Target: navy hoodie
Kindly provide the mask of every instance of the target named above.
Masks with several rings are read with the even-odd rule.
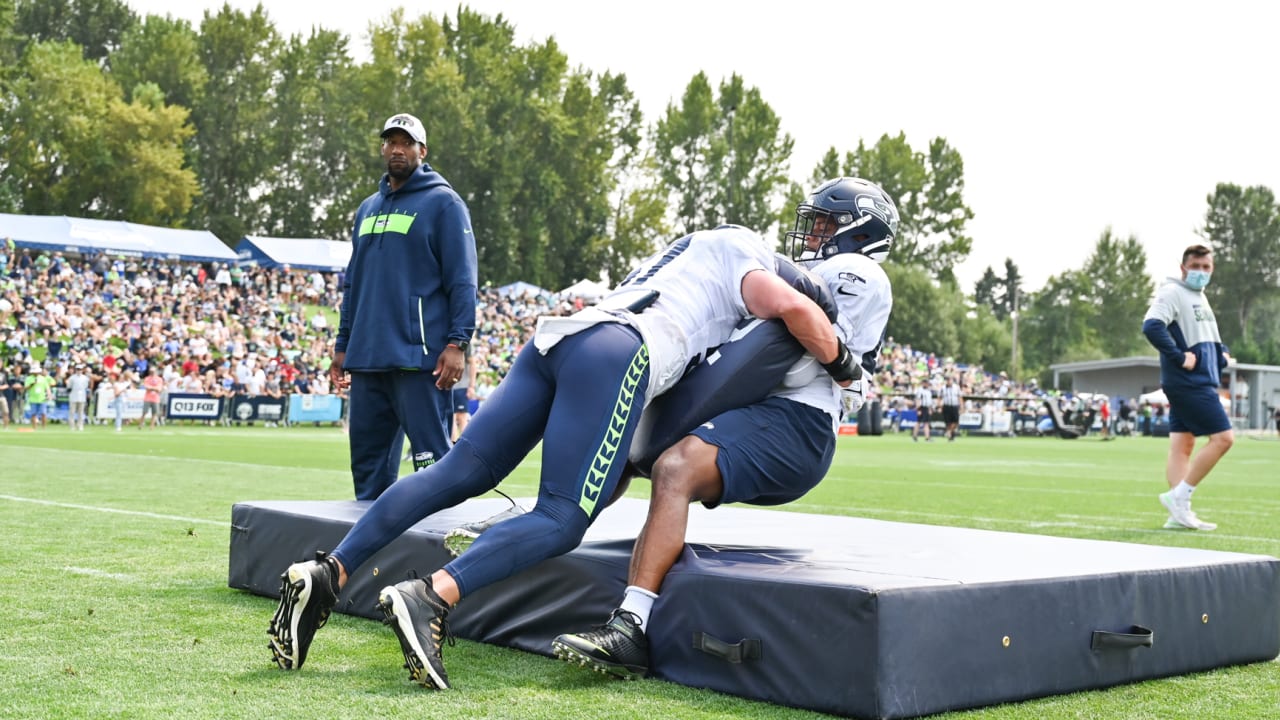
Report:
[[[1160,353],[1162,387],[1167,391],[1198,387],[1219,388],[1221,373],[1227,366],[1227,348],[1221,342],[1215,317],[1202,290],[1190,288],[1181,278],[1168,277],[1159,289],[1155,299],[1144,318],[1142,329],[1149,341]],[[1196,366],[1191,370],[1182,369],[1186,351],[1196,355]]]
[[[466,205],[445,179],[424,162],[398,190],[393,191],[385,174],[377,191],[362,203],[355,217],[352,254],[345,276],[341,317],[334,351],[345,352],[344,369],[354,371],[378,371],[400,369],[434,370],[441,352],[448,343],[471,339],[475,323],[477,280],[476,246]]]

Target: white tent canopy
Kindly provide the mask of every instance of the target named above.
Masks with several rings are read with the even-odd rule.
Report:
[[[1139,403],[1147,403],[1154,405],[1166,406],[1169,404],[1165,392],[1161,389],[1158,389],[1141,395],[1137,398]]]
[[[503,297],[532,297],[550,293],[545,289],[524,281],[518,281],[497,288],[496,290],[499,295]]]
[[[560,291],[557,296],[562,299],[569,299],[580,298],[588,302],[596,302],[609,292],[610,288],[602,283],[583,279]]]
[[[266,268],[288,266],[293,269],[336,272],[344,270],[350,261],[352,246],[351,242],[305,238],[281,238],[245,236],[236,247],[240,265],[258,265]]]

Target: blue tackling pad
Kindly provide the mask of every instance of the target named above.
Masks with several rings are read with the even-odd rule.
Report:
[[[1266,556],[934,526],[727,506],[711,511],[692,505],[686,549],[668,577],[651,616],[651,674],[661,679],[783,705],[862,718],[905,718],[1082,690],[1275,658],[1280,651],[1280,560]],[[603,513],[578,548],[466,597],[448,618],[457,636],[551,656],[551,640],[560,633],[583,631],[604,621],[622,598],[632,545],[645,519],[647,501],[624,498]],[[290,563],[333,548],[368,506],[356,501],[262,501],[233,506],[228,585],[277,599],[281,574]],[[448,561],[442,538],[452,528],[489,517],[508,505],[503,499],[476,499],[424,519],[354,572],[335,609],[376,619],[376,592],[415,571],[424,576]],[[308,665],[319,668],[342,649],[327,643],[322,630],[311,650]],[[467,679],[458,675],[454,684],[465,691]]]

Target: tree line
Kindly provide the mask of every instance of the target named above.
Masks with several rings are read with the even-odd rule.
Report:
[[[1020,376],[1046,375],[1051,362],[1151,353],[1137,328],[1154,288],[1140,243],[1104,231],[1082,266],[1053,276],[1040,290],[1026,290],[1012,258],[998,275],[990,267],[970,293],[961,289],[952,271],[971,252],[962,155],[942,137],[914,149],[903,134],[833,145],[801,184],[790,179],[793,141],[761,93],[736,74],[716,82],[699,72],[658,118],[647,122],[623,74],[597,73],[573,64],[552,38],[520,45],[511,22],[460,7],[452,15],[409,17],[401,10],[370,24],[366,62],[355,61],[349,36],[326,28],[284,37],[260,5],[248,13],[224,5],[195,24],[168,16],[139,16],[120,0],[0,0],[0,212],[73,215],[208,230],[232,244],[245,235],[347,239],[354,210],[383,173],[376,138],[383,119],[397,112],[414,112],[427,124],[430,161],[468,201],[476,233],[482,283],[530,282],[553,289],[603,273],[616,282],[637,259],[684,232],[732,221],[782,241],[796,205],[822,178],[858,175],[879,182],[898,202],[903,221],[888,267],[898,298],[888,332],[899,342]],[[1280,362],[1280,299],[1280,209],[1270,189],[1222,184],[1207,198],[1204,237],[1217,249],[1218,270],[1209,291],[1227,341],[1243,361]],[[1016,316],[1019,352],[1012,352]]]

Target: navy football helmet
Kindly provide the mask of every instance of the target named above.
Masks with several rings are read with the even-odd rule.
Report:
[[[825,259],[839,253],[860,253],[880,264],[887,256],[898,229],[900,218],[894,201],[877,185],[864,179],[843,177],[826,181],[796,208],[797,219],[794,230],[786,234],[792,244],[792,256],[798,261]]]

